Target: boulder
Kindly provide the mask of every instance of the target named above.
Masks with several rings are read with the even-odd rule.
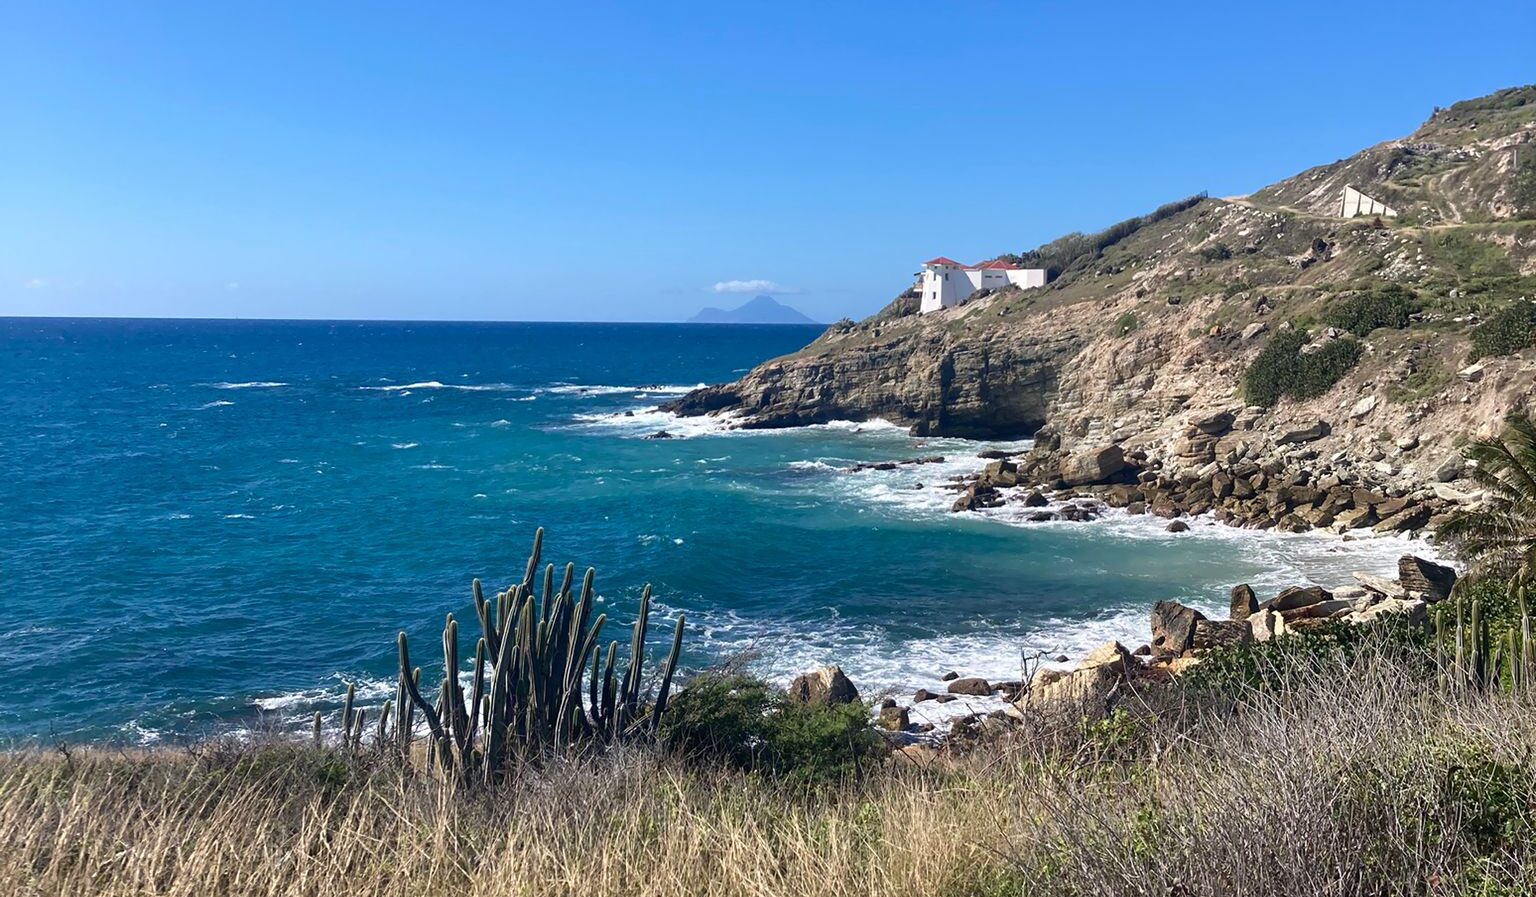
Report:
[[[1230,619],[1234,621],[1247,621],[1252,614],[1258,610],[1259,603],[1255,593],[1251,586],[1245,583],[1234,587],[1230,593]]]
[[[1219,436],[1227,432],[1231,427],[1236,416],[1234,411],[1223,409],[1195,416],[1190,419],[1189,423],[1192,428],[1206,434]]]
[[[1448,483],[1456,480],[1464,476],[1465,464],[1464,459],[1459,454],[1450,456],[1437,467],[1434,472],[1434,477],[1437,482]]]
[[[802,703],[831,705],[851,703],[859,701],[859,695],[853,683],[848,679],[839,666],[832,665],[820,669],[801,674],[795,677],[789,688],[789,697]]]
[[[1122,448],[1118,445],[1111,444],[1100,448],[1071,455],[1062,462],[1060,474],[1062,479],[1069,487],[1103,483],[1125,470],[1127,466]]]
[[[1292,610],[1331,600],[1333,596],[1329,591],[1318,586],[1291,587],[1284,590],[1275,597],[1262,605],[1277,612]]]
[[[1280,614],[1268,609],[1261,609],[1250,616],[1247,621],[1250,632],[1250,636],[1253,641],[1262,642],[1283,635],[1288,631],[1284,619]]]
[[[1359,506],[1338,512],[1334,519],[1335,526],[1341,530],[1359,529],[1371,526],[1376,520],[1373,510],[1368,506]]]
[[[1352,419],[1358,420],[1370,414],[1375,408],[1378,401],[1375,396],[1366,396],[1355,403],[1350,410],[1349,415]]]
[[[1406,590],[1397,582],[1362,572],[1355,572],[1351,574],[1354,579],[1367,589],[1389,599],[1403,599],[1407,597]]]
[[[1162,600],[1155,603],[1151,616],[1151,645],[1156,652],[1178,654],[1192,646],[1196,622],[1206,618],[1198,611],[1171,600]]]
[[[937,694],[925,688],[920,688],[914,694],[912,700],[914,704],[932,700],[938,697]]]
[[[1047,498],[1039,491],[1035,490],[1025,497],[1023,504],[1027,507],[1044,507],[1049,503]]]
[[[1393,515],[1384,518],[1372,528],[1375,533],[1389,533],[1404,532],[1422,529],[1428,522],[1432,515],[1432,511],[1426,504],[1412,505]]]
[[[1457,580],[1457,574],[1453,568],[1435,563],[1416,556],[1408,555],[1399,559],[1399,583],[1408,597],[1421,598],[1430,603],[1434,603],[1447,599]]]
[[[1189,525],[1185,522],[1181,520],[1174,520],[1165,527],[1167,532],[1174,533],[1182,533],[1189,531]]]
[[[1406,616],[1409,622],[1415,624],[1422,623],[1427,617],[1428,603],[1419,599],[1406,599],[1388,598],[1353,614],[1348,618],[1352,623],[1365,624],[1376,622],[1390,615],[1402,614]]]
[[[1140,670],[1139,662],[1118,642],[1110,642],[1087,655],[1075,670],[1062,674],[1043,670],[1036,677],[1031,687],[1017,703],[1032,703],[1038,706],[1066,709],[1096,717],[1108,714],[1110,698],[1116,687]]]
[[[1222,621],[1202,619],[1195,622],[1192,644],[1195,649],[1205,649],[1238,644],[1251,639],[1251,631],[1247,622],[1234,620]]]
[[[947,689],[949,693],[976,696],[983,696],[990,695],[993,690],[989,682],[981,677],[962,677],[949,681]]]
[[[1331,433],[1331,426],[1325,421],[1319,419],[1311,423],[1288,431],[1281,435],[1277,441],[1278,445],[1299,444],[1313,441],[1323,438]]]
[[[899,706],[888,706],[880,710],[877,723],[880,727],[890,731],[897,732],[907,729],[910,725],[910,716],[907,708]]]
[[[1350,613],[1355,610],[1355,599],[1333,598],[1328,600],[1280,612],[1288,623],[1303,619],[1329,619]]]

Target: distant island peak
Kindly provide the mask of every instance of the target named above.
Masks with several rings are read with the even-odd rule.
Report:
[[[779,302],[770,295],[758,295],[735,309],[705,308],[688,320],[687,323],[734,324],[815,324],[820,323],[791,307]]]

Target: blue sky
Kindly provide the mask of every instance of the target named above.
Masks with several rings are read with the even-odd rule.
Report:
[[[1238,194],[1416,128],[1433,106],[1536,80],[1536,3],[1193,4],[1002,2],[700,4],[69,3],[4,1],[0,23],[0,314],[676,321],[707,305],[735,305],[756,291],[715,293],[714,284],[761,280],[781,286],[784,300],[823,320],[871,313],[906,286],[918,262],[940,253],[969,261],[1030,247],[1069,231],[1095,229],[1190,193]]]

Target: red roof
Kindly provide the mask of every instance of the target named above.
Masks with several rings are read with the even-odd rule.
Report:
[[[940,256],[922,263],[926,266],[949,266],[962,268],[967,267],[960,263],[946,257]]]
[[[992,270],[1021,270],[1018,266],[1000,259],[998,259],[977,266],[981,269]]]

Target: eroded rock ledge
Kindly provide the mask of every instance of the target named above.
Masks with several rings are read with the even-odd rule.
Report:
[[[1150,514],[1176,521],[1169,528],[1179,532],[1178,518],[1205,514],[1232,526],[1293,532],[1326,529],[1341,533],[1368,527],[1379,533],[1408,533],[1432,530],[1460,503],[1477,498],[1442,482],[1415,486],[1380,475],[1375,466],[1342,451],[1326,457],[1308,445],[1329,432],[1324,421],[1283,434],[1269,446],[1250,430],[1255,408],[1207,413],[1191,418],[1171,460],[1150,457],[1144,450],[1126,452],[1116,443],[1070,452],[1060,450],[1060,440],[1047,430],[1038,434],[1035,448],[1019,456],[994,461],[973,479],[957,486],[963,490],[952,510],[980,510],[1015,502],[1040,509],[1025,516],[1025,520],[1084,519],[1107,507],[1122,508],[1132,514]],[[1442,478],[1460,477],[1460,466],[1443,470]]]

